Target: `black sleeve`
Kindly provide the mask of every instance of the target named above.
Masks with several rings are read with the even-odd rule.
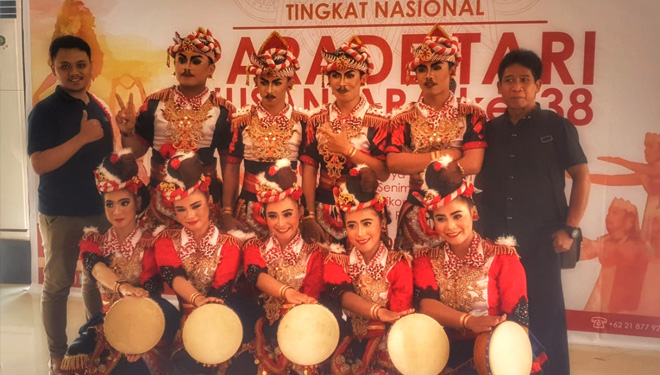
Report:
[[[338,300],[344,292],[355,292],[352,283],[343,282],[339,284],[326,283],[326,290],[329,296],[333,299]]]
[[[216,125],[214,132],[211,146],[213,149],[217,149],[219,154],[227,153],[232,139],[231,124],[231,115],[228,109],[224,106],[220,106],[220,113]]]
[[[159,103],[159,101],[155,99],[150,99],[142,105],[139,111],[138,115],[136,119],[136,125],[135,129],[137,134],[146,141],[147,141],[150,146],[153,146],[154,133],[155,113]]]
[[[185,271],[181,266],[177,267],[167,266],[160,266],[160,272],[164,280],[171,288],[172,286],[173,279],[178,276],[181,276],[187,279],[187,275]]]
[[[47,150],[56,146],[55,142],[57,138],[55,114],[50,111],[46,106],[37,104],[28,117],[28,139],[27,152],[29,156],[36,152]]]
[[[247,266],[246,279],[249,285],[253,287],[256,287],[256,285],[258,278],[261,273],[267,273],[267,268],[259,266],[255,264],[251,264]]]
[[[207,293],[207,297],[213,297],[222,299],[223,301],[227,301],[231,293],[233,284],[233,280],[230,282],[228,282],[224,284],[217,288],[211,287]]]
[[[159,275],[155,275],[145,281],[146,282],[141,286],[146,290],[147,290],[152,298],[160,296],[164,290],[163,285],[163,278]]]
[[[571,122],[564,118],[561,118],[561,133],[557,135],[562,140],[559,142],[559,149],[557,149],[558,160],[562,169],[567,169],[574,166],[587,163],[587,159],[583,151],[579,141],[579,136],[576,127]]]

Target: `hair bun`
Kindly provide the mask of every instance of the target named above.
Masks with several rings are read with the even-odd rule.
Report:
[[[426,170],[424,179],[428,188],[436,191],[443,196],[448,195],[460,187],[463,181],[463,177],[456,161],[452,161],[444,167],[437,170],[433,167],[429,166]]]

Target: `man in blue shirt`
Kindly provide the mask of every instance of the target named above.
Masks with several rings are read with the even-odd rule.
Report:
[[[66,306],[70,288],[74,284],[79,251],[78,244],[85,226],[107,227],[102,199],[96,190],[93,172],[105,156],[111,152],[113,143],[110,115],[106,105],[87,91],[91,80],[92,65],[90,47],[84,40],[73,36],[62,36],[52,41],[49,51],[51,69],[59,84],[53,94],[36,104],[28,118],[28,152],[33,169],[39,176],[39,225],[45,251],[44,281],[41,301],[42,315],[50,353],[50,374],[59,374],[61,361],[67,348],[66,327]],[[82,283],[83,299],[88,317],[101,309],[101,301],[94,281],[85,276]]]

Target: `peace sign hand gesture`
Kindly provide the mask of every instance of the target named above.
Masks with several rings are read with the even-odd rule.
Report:
[[[133,101],[133,93],[129,94],[128,105],[125,105],[122,99],[119,94],[115,94],[118,103],[120,108],[119,112],[115,116],[117,126],[122,134],[126,134],[130,135],[134,134],[135,130],[136,118],[136,112],[135,107]]]

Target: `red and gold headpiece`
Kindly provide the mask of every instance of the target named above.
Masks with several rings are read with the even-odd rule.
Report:
[[[208,192],[211,181],[210,177],[204,175],[202,169],[202,165],[196,153],[192,152],[186,153],[178,153],[168,160],[165,167],[165,172],[164,181],[157,186],[158,191],[163,194],[166,200],[170,202],[174,202],[186,198],[196,190],[204,192]],[[186,184],[185,180],[189,180]]]
[[[354,191],[361,187],[361,170],[369,168],[364,164],[360,164],[350,170],[349,176],[347,176],[347,181],[339,186],[334,188],[333,193],[335,200],[335,205],[341,210],[348,213],[362,210],[371,207],[372,207],[381,214],[387,205],[387,199],[376,192],[374,188],[374,196],[370,199],[365,201],[361,201],[355,196],[360,192]],[[359,187],[357,188],[349,188],[350,185]]]
[[[292,198],[294,201],[298,201],[302,195],[302,190],[297,181],[297,175],[295,170],[291,168],[291,162],[287,159],[280,159],[265,172],[260,173],[257,177],[258,181],[257,186],[257,198],[260,203],[264,204],[277,202],[288,197]]]
[[[332,52],[322,51],[322,55],[327,64],[323,68],[323,75],[327,74],[333,71],[347,69],[354,69],[367,74],[371,74],[375,67],[371,56],[367,48],[357,36],[353,36],[348,41],[344,43],[336,50]]]
[[[121,150],[113,152],[104,158],[102,162],[94,172],[97,189],[100,193],[107,193],[126,189],[135,195],[139,188],[143,186],[143,182],[138,178],[138,166],[134,156],[130,148],[126,148]]]
[[[436,190],[431,188],[430,185],[434,185],[439,181],[429,181],[429,179],[440,179],[444,178],[442,169],[446,169],[452,161],[451,157],[444,157],[437,161],[431,162],[427,167],[423,175],[424,182],[421,189],[423,193],[413,192],[413,196],[419,200],[429,212],[441,207],[447,205],[459,196],[472,197],[474,190],[474,185],[464,179],[456,190],[448,194],[443,196]]]
[[[454,36],[450,36],[442,27],[436,24],[427,35],[424,39],[423,43],[413,49],[413,60],[407,64],[408,74],[413,71],[418,65],[429,62],[444,61],[451,62],[458,66],[461,60],[461,57],[458,38]]]
[[[184,38],[177,32],[175,32],[175,37],[173,38],[174,44],[168,48],[167,66],[170,67],[170,57],[174,58],[178,52],[197,52],[205,55],[212,59],[215,64],[221,57],[221,45],[212,35],[211,31],[202,27],[198,27],[196,31],[188,35]]]
[[[452,192],[443,196],[436,190],[430,187],[438,183],[440,179],[446,178],[442,170],[447,169],[452,161],[451,157],[447,156],[430,163],[423,174],[423,178],[424,182],[421,189],[423,193],[413,192],[413,196],[421,202],[427,210],[432,211],[440,207],[448,204],[459,196],[472,197],[474,190],[473,184],[463,179],[458,188]]]
[[[300,67],[297,57],[293,54],[284,38],[278,32],[273,31],[262,45],[257,54],[253,54],[250,58],[250,63],[246,69],[246,83],[249,84],[249,78],[250,74],[257,76],[266,75],[270,75],[278,77],[292,77]]]

